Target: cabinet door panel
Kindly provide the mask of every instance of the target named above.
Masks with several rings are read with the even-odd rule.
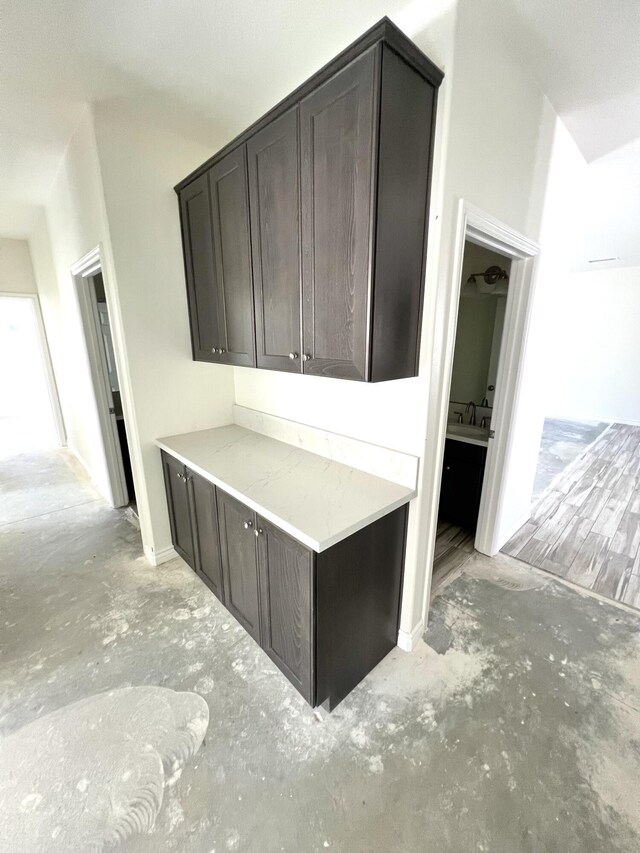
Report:
[[[251,224],[256,326],[256,366],[295,372],[301,372],[301,288],[300,249],[298,112],[296,107],[275,121],[247,142],[251,216]]]
[[[304,371],[345,378],[366,379],[368,367],[368,296],[370,283],[372,183],[373,179],[376,51],[374,47],[303,100],[300,106],[303,262],[304,348],[313,357],[304,363]]]
[[[222,564],[224,577],[225,603],[229,610],[255,640],[260,642],[260,625],[256,538],[254,534],[255,524],[255,514],[239,502],[218,489],[217,495]],[[243,525],[249,521],[251,526],[247,529]]]
[[[439,514],[442,519],[461,526],[469,530],[476,530],[484,473],[486,448],[467,444],[447,439],[445,445],[439,507]]]
[[[250,254],[249,217],[246,166],[246,146],[241,146],[226,156],[209,171],[212,208],[212,217],[221,338],[219,346],[226,350],[219,358],[223,363],[247,366],[255,365],[252,274]]]
[[[170,455],[162,452],[163,469],[167,499],[172,540],[175,549],[190,567],[195,570],[195,554],[190,502],[190,484],[186,477],[185,466]]]
[[[196,570],[203,580],[220,600],[224,602],[223,583],[217,513],[216,490],[213,484],[193,472],[187,472],[191,478],[193,501],[193,518],[196,535]]]
[[[265,520],[257,517],[260,581],[260,595],[262,618],[262,647],[309,703],[313,705],[313,619],[312,614],[313,592],[313,558],[309,550]]]
[[[180,201],[182,236],[189,309],[193,355],[195,360],[218,361],[218,355],[212,351],[221,346],[219,342],[218,305],[209,187],[207,175],[203,175],[180,192]]]

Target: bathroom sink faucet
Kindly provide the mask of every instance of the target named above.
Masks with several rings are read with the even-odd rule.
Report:
[[[469,425],[476,426],[476,404],[471,400],[466,406],[465,413],[470,415],[469,418]]]

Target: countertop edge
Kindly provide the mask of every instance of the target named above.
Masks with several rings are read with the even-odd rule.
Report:
[[[454,433],[449,433],[447,430],[446,437],[447,439],[464,443],[467,443],[488,448],[488,439],[484,440],[475,438],[468,436],[464,436],[458,435]]]
[[[292,525],[245,494],[210,472],[202,468],[188,458],[167,445],[160,439],[154,439],[155,445],[187,466],[206,480],[219,487],[232,497],[238,500],[315,552],[320,553],[326,550],[372,523],[413,500],[417,495],[417,489],[409,490],[409,494],[396,499],[383,509],[377,510],[356,523],[350,525],[338,534],[335,534],[320,542]],[[401,484],[393,484],[405,488]]]

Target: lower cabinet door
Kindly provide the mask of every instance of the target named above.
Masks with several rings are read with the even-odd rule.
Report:
[[[172,540],[175,550],[194,571],[196,564],[195,558],[194,535],[191,513],[190,488],[190,482],[187,478],[187,472],[184,465],[176,459],[162,451],[162,459]]]
[[[220,541],[218,529],[216,490],[214,485],[199,475],[188,470],[187,476],[191,478],[193,501],[193,517],[196,536],[196,570],[206,584],[219,599],[224,603],[224,591],[220,550]]]
[[[314,658],[313,603],[313,556],[309,550],[267,521],[257,516],[257,522],[260,586],[260,597],[262,617],[262,648],[312,706],[314,702]]]
[[[260,643],[260,623],[256,542],[255,529],[255,513],[247,508],[241,503],[219,489],[217,493],[218,515],[225,598],[225,605],[232,614],[256,641]]]

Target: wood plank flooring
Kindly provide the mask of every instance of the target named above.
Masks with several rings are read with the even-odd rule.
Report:
[[[475,534],[447,522],[439,521],[438,523],[432,575],[431,598],[435,597],[460,574],[464,565],[470,558],[474,551],[473,545],[475,538]]]
[[[576,584],[640,609],[640,427],[613,423],[554,483],[551,490],[544,493],[533,509],[530,520],[518,530],[502,551],[529,564],[567,579]]]

